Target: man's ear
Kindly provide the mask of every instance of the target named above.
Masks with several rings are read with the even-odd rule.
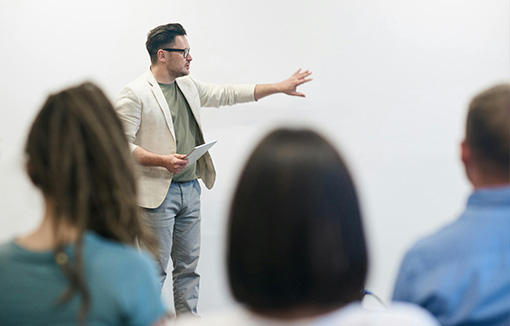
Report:
[[[161,49],[159,49],[157,53],[158,60],[163,62],[167,62],[166,61],[165,51]]]
[[[463,140],[461,144],[461,159],[464,165],[466,165],[470,162],[472,158],[472,154],[471,149],[467,143],[466,140]]]

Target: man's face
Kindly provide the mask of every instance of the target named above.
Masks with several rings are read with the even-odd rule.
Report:
[[[174,52],[164,51],[165,58],[166,60],[165,65],[168,73],[172,78],[176,78],[189,75],[190,63],[193,59],[190,53],[185,57],[183,56],[183,52]],[[165,48],[184,50],[185,49],[189,49],[189,45],[187,40],[185,36],[176,36],[173,44]]]

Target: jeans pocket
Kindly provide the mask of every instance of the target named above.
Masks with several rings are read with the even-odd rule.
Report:
[[[194,181],[194,187],[198,193],[199,197],[201,194],[201,186],[198,180],[198,179]]]

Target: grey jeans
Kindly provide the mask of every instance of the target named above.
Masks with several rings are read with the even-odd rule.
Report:
[[[167,267],[170,256],[173,263],[173,290],[175,311],[177,315],[185,313],[197,314],[200,276],[196,270],[198,264],[200,249],[200,202],[201,188],[198,180],[180,183],[172,183],[162,204],[154,209],[142,209],[147,216],[148,223],[159,240],[159,264],[161,271],[160,290],[163,286],[167,275]]]

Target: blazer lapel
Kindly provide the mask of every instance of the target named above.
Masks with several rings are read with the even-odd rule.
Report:
[[[175,135],[174,126],[169,107],[165,97],[159,85],[153,75],[150,69],[147,73],[147,80],[150,86],[152,92],[165,118],[166,123],[168,127],[173,138],[175,139]]]
[[[196,101],[197,101],[196,97],[199,96],[196,90],[191,88],[191,86],[187,83],[183,82],[178,78],[176,82],[184,96],[193,114],[200,131],[202,130],[200,114],[200,108],[199,104],[197,105]]]

